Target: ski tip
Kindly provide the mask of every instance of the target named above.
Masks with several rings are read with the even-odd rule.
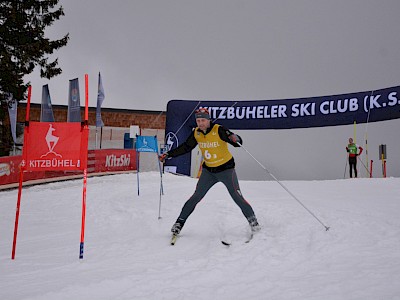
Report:
[[[232,244],[228,242],[222,240],[221,243],[226,246],[230,246]]]
[[[247,240],[246,239],[245,243],[250,243],[250,242],[253,238],[254,237],[254,233],[251,233],[251,234]]]
[[[171,245],[175,245],[176,241],[178,236],[174,234],[173,235],[171,239],[170,244]]]

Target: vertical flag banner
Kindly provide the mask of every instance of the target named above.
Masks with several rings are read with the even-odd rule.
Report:
[[[17,141],[16,140],[16,128],[17,110],[17,101],[15,100],[10,96],[9,98],[8,105],[8,109],[10,121],[11,131],[14,143],[14,145]]]
[[[105,97],[101,76],[100,72],[99,71],[98,84],[98,92],[97,99],[96,118],[96,127],[103,127],[104,125],[104,124],[101,117],[101,107]]]
[[[42,93],[41,112],[40,121],[43,122],[54,122],[54,117],[52,107],[51,99],[49,91],[48,85],[43,85],[42,89]]]
[[[79,83],[78,78],[69,81],[69,88],[68,107],[67,122],[81,122],[80,105]]]

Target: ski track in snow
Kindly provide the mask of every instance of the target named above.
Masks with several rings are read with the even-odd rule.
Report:
[[[23,188],[17,247],[15,261],[11,260],[11,254],[17,190],[0,191],[0,299],[244,299],[400,299],[400,183],[399,178],[316,181],[285,181],[285,186],[331,229],[327,231],[275,181],[240,181],[241,189],[246,198],[252,205],[263,228],[248,245],[244,243],[248,224],[222,184],[215,185],[199,204],[182,231],[175,246],[170,246],[170,228],[176,219],[184,203],[194,191],[198,180],[169,174],[163,176],[164,190],[161,211],[162,218],[158,220],[159,190],[159,172],[140,173],[140,196],[137,195],[136,173],[89,178],[88,185],[84,260],[78,260],[81,222],[82,180],[67,181]],[[221,236],[228,236],[234,243],[228,248],[220,243]]]

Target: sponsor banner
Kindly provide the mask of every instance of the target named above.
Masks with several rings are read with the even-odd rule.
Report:
[[[101,107],[105,97],[104,90],[102,83],[102,80],[100,72],[99,71],[98,84],[98,93],[97,98],[96,117],[96,127],[103,127],[104,125],[101,115]]]
[[[18,156],[0,157],[0,185],[6,185],[20,182],[19,181],[19,168],[22,162],[22,155]],[[53,174],[48,172],[42,171],[44,172],[24,172],[24,181],[36,180],[39,179],[48,178],[56,176],[63,176],[63,174]]]
[[[158,144],[156,136],[136,136],[136,151],[139,152],[151,152],[158,153]]]
[[[67,122],[81,122],[80,103],[79,82],[77,77],[76,79],[70,80],[69,83],[69,90],[68,105]]]
[[[122,150],[116,149],[111,150],[93,150],[89,151],[88,169],[88,173],[114,172],[136,170],[136,151],[132,149],[126,149]],[[16,184],[19,180],[19,167],[22,162],[22,156],[9,156],[0,158],[0,185]],[[82,171],[33,171],[35,172],[26,171],[24,174],[24,182],[26,181],[43,179],[61,177],[73,175],[82,174]]]
[[[10,121],[11,131],[14,143],[15,144],[17,143],[16,132],[16,128],[17,112],[17,108],[18,102],[10,97],[9,101],[8,102],[8,109]]]
[[[23,154],[24,159],[23,166],[25,170],[38,171],[44,171],[49,170],[53,171],[60,170],[83,170],[87,159],[87,150],[88,130],[82,128],[81,123],[74,123],[56,122],[52,123],[44,122],[30,122],[29,127],[25,129],[25,142]]]
[[[95,160],[95,165],[94,172],[104,172],[123,171],[136,170],[136,151],[132,149],[112,149],[110,150],[98,150],[94,151],[94,155],[93,159]]]
[[[55,122],[52,107],[51,99],[49,90],[48,85],[43,85],[42,88],[42,93],[41,112],[40,121],[43,122]]]
[[[200,107],[206,107],[210,112],[212,120],[230,129],[247,129],[251,130],[266,129],[284,129],[318,127],[344,125],[358,123],[375,122],[400,118],[400,86],[396,86],[379,90],[318,97],[291,99],[248,101],[197,101],[175,100],[169,101],[167,106],[166,137],[165,143],[169,149],[175,148],[178,144],[184,142],[196,125],[193,111]],[[188,175],[190,174],[190,154],[165,161],[167,166],[177,166],[177,172]]]

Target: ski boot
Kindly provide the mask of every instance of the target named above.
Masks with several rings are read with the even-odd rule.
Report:
[[[248,220],[252,233],[257,232],[261,230],[261,227],[258,222],[256,217],[254,216],[250,217],[249,216]]]
[[[178,219],[174,225],[172,226],[171,231],[174,235],[178,235],[183,227],[184,223],[184,222],[185,221]]]

